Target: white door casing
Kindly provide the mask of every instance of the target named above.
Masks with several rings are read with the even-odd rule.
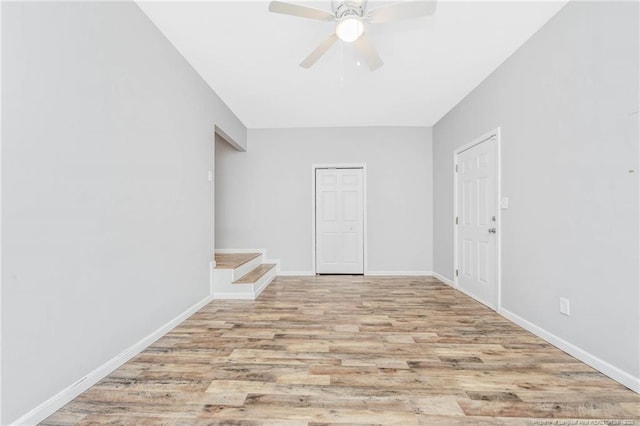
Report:
[[[350,169],[336,169],[316,169],[315,207],[316,253],[316,273],[324,274],[364,274],[364,263],[363,172],[362,168]]]
[[[498,279],[498,221],[499,217],[498,204],[499,187],[498,182],[499,163],[497,135],[494,134],[456,153],[456,257],[456,283],[459,289],[493,309],[497,309],[499,304]]]

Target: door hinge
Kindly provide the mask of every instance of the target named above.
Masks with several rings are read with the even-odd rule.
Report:
[[[459,272],[457,268],[455,272],[456,277],[459,276]]]
[[[459,221],[457,215],[455,219],[455,224],[458,225]]]
[[[458,164],[456,164],[455,167],[455,172],[458,172]]]

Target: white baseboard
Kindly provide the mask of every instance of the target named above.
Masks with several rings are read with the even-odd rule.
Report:
[[[280,270],[278,274],[280,276],[313,276],[316,274],[312,271],[284,271]]]
[[[486,306],[492,310],[497,312],[496,306],[493,304],[472,293],[466,289],[461,286],[454,286],[455,289],[469,297],[482,304]]]
[[[630,374],[625,372],[603,360],[576,346],[553,334],[515,314],[501,307],[498,311],[502,316],[527,330],[563,351],[569,354],[632,390],[640,394],[640,377],[635,377]]]
[[[215,300],[226,300],[224,299],[233,300],[254,300],[254,296],[253,292],[215,292],[212,298]]]
[[[432,271],[368,271],[364,274],[367,276],[433,276]]]
[[[451,280],[435,272],[433,272],[433,277],[434,277],[443,282],[451,286],[452,287],[457,288],[455,283]]]
[[[276,277],[275,275],[269,279],[264,281],[258,288],[251,292],[215,292],[212,299],[217,300],[249,300],[253,301],[261,294]]]
[[[363,275],[368,276],[433,276],[432,271],[368,271]],[[312,276],[317,275],[312,271],[281,271],[277,274],[280,276]]]
[[[260,253],[263,255],[267,254],[266,253],[266,249],[216,249],[215,248],[214,253],[224,254],[237,253]]]
[[[102,365],[71,385],[11,423],[13,425],[35,425],[42,421],[51,415],[85,391],[111,373],[123,364],[138,354],[194,313],[199,310],[211,301],[211,297],[208,296],[195,304],[155,331],[145,337]]]

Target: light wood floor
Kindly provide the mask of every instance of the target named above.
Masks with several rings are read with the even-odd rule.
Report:
[[[334,423],[365,424],[491,425],[496,424],[640,424],[640,396],[539,339],[467,297],[432,278],[380,278],[346,277],[278,277],[256,301],[214,301],[125,365],[46,420],[45,424],[178,424],[182,425],[239,424],[297,425]],[[578,423],[559,422],[553,419],[627,419],[616,423],[590,422]]]

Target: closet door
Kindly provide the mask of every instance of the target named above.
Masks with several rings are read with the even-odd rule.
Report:
[[[316,273],[323,274],[364,274],[364,257],[363,178],[363,169],[316,169]]]

